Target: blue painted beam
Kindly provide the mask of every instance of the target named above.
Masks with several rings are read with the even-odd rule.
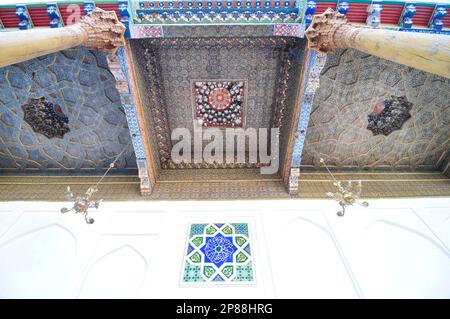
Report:
[[[316,90],[319,86],[319,78],[326,61],[326,55],[318,53],[315,51],[308,51],[307,60],[304,66],[306,69],[302,81],[302,95],[300,101],[300,112],[295,136],[296,136],[293,147],[290,166],[289,189],[290,194],[298,194],[298,181],[303,149],[309,123],[311,111]]]
[[[118,89],[121,101],[126,117],[135,153],[139,176],[141,183],[140,187],[142,195],[149,195],[152,191],[154,185],[153,184],[150,169],[149,160],[146,154],[144,141],[141,133],[143,129],[140,125],[137,113],[136,101],[135,97],[138,93],[134,91],[134,87],[132,84],[132,76],[128,71],[131,61],[124,51],[125,47],[120,47],[117,52],[117,55],[110,55],[107,57],[109,66],[116,79],[116,82],[121,84]]]

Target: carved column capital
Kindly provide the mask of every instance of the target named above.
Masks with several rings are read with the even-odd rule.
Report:
[[[309,28],[304,32],[308,39],[308,45],[309,49],[313,49],[323,53],[327,53],[333,51],[338,48],[344,48],[349,46],[348,40],[349,38],[349,33],[357,32],[358,28],[354,27],[350,24],[348,22],[345,15],[336,12],[329,7],[325,12],[319,15],[315,15]]]
[[[0,39],[0,67],[20,62],[51,53],[81,45],[105,52],[107,54],[115,54],[118,48],[125,45],[124,35],[125,31],[125,27],[119,21],[114,11],[106,11],[96,8],[93,12],[83,18],[80,22],[66,27],[47,29],[37,29],[6,32],[2,32]]]
[[[95,8],[91,13],[83,17],[81,21],[75,26],[81,28],[87,36],[86,40],[83,43],[83,45],[105,52],[107,54],[115,54],[118,48],[125,45],[124,33],[126,29],[124,25],[119,21],[115,12],[113,11],[105,11],[99,8]]]
[[[330,8],[322,14],[314,16],[310,26],[305,32],[308,39],[308,47],[322,53],[327,53],[338,48],[351,48],[385,59],[448,78],[450,78],[450,43],[447,35],[435,34],[430,34],[415,32],[404,32],[366,26],[355,26],[350,24],[343,15],[335,12]]]

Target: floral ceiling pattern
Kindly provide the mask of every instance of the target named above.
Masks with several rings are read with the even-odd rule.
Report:
[[[193,98],[195,105],[195,116],[198,123],[204,127],[243,127],[244,90],[245,88],[244,81],[197,81],[193,83]]]
[[[48,102],[44,96],[37,99],[31,97],[30,101],[22,106],[24,114],[24,120],[31,125],[32,129],[36,132],[44,135],[48,138],[58,137],[59,138],[63,138],[64,134],[70,131],[68,117],[63,112],[60,105]]]
[[[406,120],[407,120],[411,117],[410,112],[413,103],[408,102],[406,96],[396,97],[391,95],[391,97],[383,100],[376,103],[371,114],[368,115],[368,121],[369,123],[367,127],[374,135],[382,134],[387,136],[393,131],[401,129]]]

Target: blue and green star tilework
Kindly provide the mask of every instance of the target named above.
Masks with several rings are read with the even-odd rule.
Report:
[[[246,223],[198,223],[190,225],[187,245],[183,268],[182,283],[254,283],[253,257],[250,237],[249,232],[249,225]]]

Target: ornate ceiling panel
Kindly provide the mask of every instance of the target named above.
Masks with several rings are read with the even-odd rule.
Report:
[[[292,51],[300,41],[292,38],[241,38],[176,38],[132,41],[136,57],[145,57],[146,65],[139,68],[145,68],[147,83],[141,90],[151,104],[146,107],[148,125],[152,131],[153,139],[157,145],[162,167],[186,167],[182,164],[176,166],[170,159],[171,142],[169,133],[176,128],[187,128],[193,133],[195,119],[197,124],[198,116],[206,116],[213,123],[229,123],[230,126],[248,128],[268,128],[282,125],[286,104],[293,102],[288,100],[286,94],[290,79]],[[223,104],[229,99],[233,100],[243,98],[242,103],[234,104],[233,108],[239,107],[243,114],[231,112],[226,107],[222,110],[206,109],[207,104],[211,104],[211,92],[196,92],[196,83],[209,83],[214,86],[213,91],[222,90],[215,98],[223,99]],[[205,115],[195,102],[200,97],[205,100]],[[235,91],[235,86],[242,82],[242,93]],[[215,165],[192,165],[192,167],[223,167]],[[242,167],[254,167],[249,162]],[[239,116],[241,121],[235,121]]]
[[[296,1],[286,0],[288,1],[176,1],[172,2],[140,1],[134,20],[135,23],[161,24],[212,24],[225,23],[229,24],[234,23],[238,24],[253,23],[297,23],[301,22],[301,13],[298,8]]]
[[[221,50],[215,47],[202,49],[161,49],[161,66],[163,83],[169,118],[169,122],[171,129],[182,127],[193,129],[192,116],[192,91],[190,81],[194,79],[202,81],[214,80],[225,81],[229,79],[239,79],[248,84],[245,104],[242,105],[242,115],[236,114],[243,119],[240,126],[256,128],[265,127],[270,127],[270,121],[275,95],[278,61],[280,57],[280,51],[272,48],[231,48],[227,50]]]
[[[246,90],[248,84],[243,80],[223,80],[221,81],[208,79],[203,81],[195,81],[191,82],[191,92],[193,104],[193,121],[199,126],[206,128],[212,127],[221,128],[241,128],[244,124],[243,112],[245,112]]]
[[[100,169],[107,167],[112,160],[131,139],[124,113],[120,110],[121,106],[119,95],[114,85],[115,81],[109,70],[104,55],[82,48],[76,48],[41,57],[0,69],[0,169],[13,171],[30,169],[46,171],[53,170],[61,172],[72,170]],[[118,169],[130,168],[135,173],[136,163],[133,149],[130,147],[118,162]]]
[[[450,148],[449,134],[450,120],[450,80],[352,50],[339,50],[329,55],[320,79],[320,86],[316,93],[304,149],[302,166],[313,166],[320,169],[319,157],[323,157],[326,162],[339,168],[426,168],[435,169],[445,166]],[[387,136],[380,134],[375,136],[368,128],[368,117],[377,101],[390,98],[392,96],[405,96],[412,107],[408,104],[405,111],[401,108],[394,111],[401,113],[399,118],[406,119],[400,130],[391,131]],[[390,130],[399,126],[396,117],[391,112],[381,125]],[[382,109],[378,108],[375,113]]]

